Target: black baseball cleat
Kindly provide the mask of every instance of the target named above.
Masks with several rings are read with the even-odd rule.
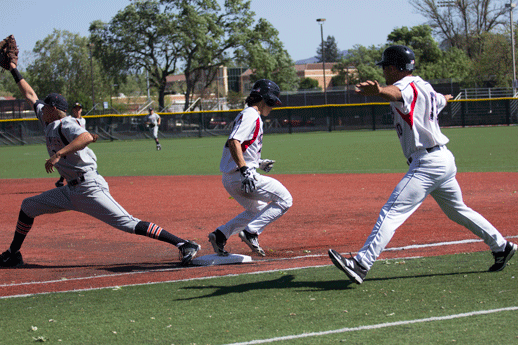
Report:
[[[258,236],[259,235],[250,233],[244,230],[239,233],[239,236],[243,242],[244,242],[249,246],[252,251],[262,256],[266,256],[264,251],[260,246],[258,240]]]
[[[215,252],[218,256],[227,256],[230,254],[223,248],[226,244],[226,238],[224,234],[218,229],[217,228],[214,232],[210,233],[208,237],[209,241],[212,245]]]
[[[495,260],[495,263],[489,268],[489,272],[495,272],[503,270],[516,251],[517,251],[518,247],[517,245],[513,243],[508,241],[506,244],[504,251],[500,252],[492,252],[492,254]]]
[[[0,255],[0,267],[10,267],[12,268],[20,266],[24,264],[21,252],[19,251],[13,254],[8,250],[6,251]]]
[[[192,260],[196,255],[197,253],[201,248],[201,246],[196,243],[192,241],[186,241],[185,243],[178,248],[180,252],[181,265],[186,266],[190,264]]]
[[[64,182],[62,180],[58,180],[55,184],[56,187],[58,188],[64,186]]]
[[[162,149],[161,144],[157,144],[156,148],[157,150],[161,150]]]
[[[367,274],[368,270],[361,266],[354,258],[350,258],[350,259],[342,257],[339,253],[332,249],[329,249],[328,253],[331,260],[335,266],[341,270],[348,276],[350,280],[358,284],[362,284],[364,279]]]

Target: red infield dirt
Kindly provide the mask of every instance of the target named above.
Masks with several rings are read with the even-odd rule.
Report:
[[[233,253],[251,255],[255,261],[245,264],[202,267],[182,267],[178,265],[178,250],[169,245],[155,240],[122,232],[86,215],[74,211],[37,217],[22,249],[26,265],[18,269],[0,269],[0,297],[180,280],[269,270],[332,264],[326,255],[329,247],[344,253],[358,251],[369,234],[381,208],[403,174],[335,174],[329,175],[274,175],[293,195],[294,205],[286,214],[267,228],[260,237],[260,243],[267,253],[265,259],[252,255],[249,249],[236,235],[229,239],[226,248]],[[209,233],[242,211],[240,205],[229,197],[222,185],[220,176],[160,176],[156,177],[107,177],[112,196],[135,217],[155,223],[180,237],[197,241],[203,247],[198,256],[214,254],[207,237]],[[518,236],[516,223],[518,211],[518,173],[460,173],[458,177],[466,204],[481,213],[506,236]],[[397,231],[387,249],[414,245],[479,239],[470,232],[447,218],[430,196],[417,211]],[[41,179],[0,179],[0,251],[7,249],[12,239],[22,199],[52,188],[57,177]],[[401,250],[385,251],[380,258],[427,256],[488,250],[484,243],[470,243]],[[492,259],[488,251],[488,266]]]

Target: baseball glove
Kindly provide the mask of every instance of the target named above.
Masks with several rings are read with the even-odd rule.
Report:
[[[18,62],[18,55],[19,51],[17,46],[16,41],[13,35],[10,35],[0,42],[0,67],[6,70],[10,70],[12,61],[16,66]]]

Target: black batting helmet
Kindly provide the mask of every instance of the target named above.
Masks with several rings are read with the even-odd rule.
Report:
[[[401,71],[411,71],[415,69],[415,55],[413,51],[409,48],[405,46],[399,45],[394,45],[396,46],[391,46],[385,49],[382,55],[382,60],[375,64],[381,66],[388,66],[393,65]]]
[[[260,95],[267,105],[271,107],[275,105],[282,105],[282,104],[279,98],[280,93],[280,89],[278,85],[274,82],[270,80],[266,79],[261,79],[254,83],[250,95]]]

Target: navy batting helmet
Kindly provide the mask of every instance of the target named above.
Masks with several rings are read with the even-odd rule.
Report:
[[[413,51],[409,48],[405,46],[399,45],[394,45],[396,46],[391,46],[385,49],[382,55],[382,60],[375,64],[381,66],[388,66],[393,65],[401,71],[411,71],[415,69],[415,55]]]
[[[280,89],[278,85],[274,82],[270,80],[266,79],[262,79],[255,82],[250,93],[251,95],[255,94],[260,95],[267,105],[271,107],[275,105],[282,105],[282,104],[279,98],[280,93]]]

